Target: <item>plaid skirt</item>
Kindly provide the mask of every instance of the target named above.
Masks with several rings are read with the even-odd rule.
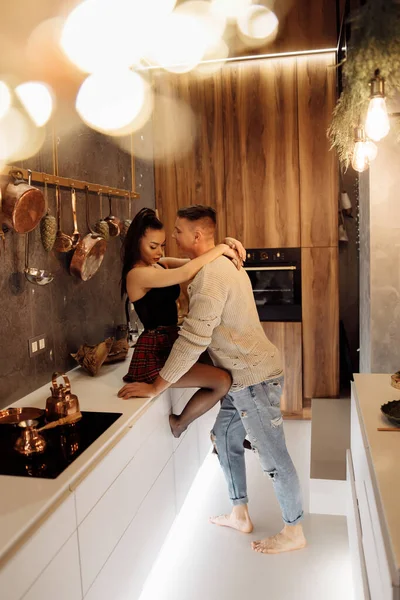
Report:
[[[163,326],[152,330],[145,330],[137,340],[128,373],[122,378],[126,382],[141,382],[152,383],[156,378],[163,367],[178,336],[178,326]]]

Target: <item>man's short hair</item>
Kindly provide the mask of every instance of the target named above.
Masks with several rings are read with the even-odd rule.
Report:
[[[177,215],[179,218],[183,218],[193,222],[198,221],[205,219],[210,220],[215,227],[217,222],[216,219],[216,212],[211,206],[198,205],[194,205],[184,208],[182,208],[177,211]]]

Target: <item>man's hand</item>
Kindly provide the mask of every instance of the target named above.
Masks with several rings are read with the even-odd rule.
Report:
[[[149,384],[141,382],[136,382],[132,383],[129,383],[125,385],[120,389],[117,396],[125,400],[131,398],[135,397],[142,398],[152,398],[156,396],[158,392],[153,384]]]
[[[234,238],[230,237],[226,237],[223,241],[223,243],[227,244],[231,248],[236,250],[242,262],[246,261],[246,251],[242,243]]]

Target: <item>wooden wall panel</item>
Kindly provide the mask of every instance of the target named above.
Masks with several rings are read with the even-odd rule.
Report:
[[[218,222],[217,239],[222,239],[226,234],[226,213],[224,203],[224,178],[221,77],[217,74],[207,79],[197,79],[190,75],[173,76],[169,75],[159,76],[155,80],[156,99],[153,119],[155,158],[156,205],[165,224],[171,229],[175,221],[177,208],[194,204],[212,205],[216,210]],[[160,96],[167,96],[173,102],[183,102],[192,112],[194,126],[189,126],[181,111],[171,111],[171,103],[160,100]],[[172,149],[177,133],[190,141],[188,151],[179,157],[180,148]],[[168,237],[167,251],[176,255],[176,244]]]
[[[327,138],[327,130],[330,124],[336,99],[336,71],[334,67],[334,54],[297,58],[298,100],[299,144],[300,178],[301,236],[301,246],[306,247],[325,247],[336,246],[338,242],[337,204],[338,186],[338,175],[336,152],[330,150],[330,144]]]
[[[279,60],[259,60],[226,65],[222,71],[223,85],[227,231],[240,239],[249,247],[296,247],[300,245],[298,146],[296,69],[296,59]]]
[[[339,392],[339,305],[338,282],[338,248],[302,248],[302,293],[303,335],[303,389],[304,397],[308,398],[337,396]]]
[[[267,336],[271,341],[279,350],[281,354],[284,368],[285,380],[284,390],[281,402],[281,408],[284,412],[291,413],[298,413],[302,411],[303,401],[302,378],[302,323],[261,322]]]
[[[255,55],[270,54],[280,52],[295,52],[313,50],[331,49],[337,46],[336,0],[283,0],[274,3],[274,8],[279,20],[279,28],[276,39],[252,51],[236,37],[229,44],[233,46],[231,55],[241,56],[251,54]]]

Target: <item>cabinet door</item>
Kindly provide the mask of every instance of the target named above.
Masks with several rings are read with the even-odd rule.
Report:
[[[43,572],[38,579],[23,598],[23,600],[82,600],[82,594],[77,533],[75,532]]]
[[[73,494],[68,492],[58,506],[35,531],[30,533],[22,547],[10,558],[0,570],[0,597],[9,600],[19,600],[35,581],[76,529],[76,516],[74,498]]]
[[[78,527],[82,573],[83,590],[85,594],[117,544],[126,529],[137,513],[141,504],[172,454],[173,450],[172,439],[168,419],[164,415],[163,422],[151,435],[141,447],[135,456],[114,482],[92,510]]]
[[[142,504],[136,516],[125,531],[104,567],[85,596],[85,600],[135,600],[140,597],[143,585],[152,567],[155,562],[175,518],[175,496],[173,460],[171,458],[152,487]]]
[[[281,354],[284,369],[285,379],[284,390],[281,402],[281,410],[287,413],[297,413],[301,411],[303,403],[302,382],[302,323],[261,322],[263,328],[267,336],[273,344],[277,347]]]
[[[288,58],[281,60],[257,60],[226,65],[223,70],[224,137],[225,170],[226,188],[225,197],[227,217],[227,233],[238,238],[248,247],[300,247],[298,137],[296,74],[296,61]]]
[[[171,233],[176,219],[177,208],[195,204],[211,205],[217,210],[217,240],[222,239],[225,235],[224,176],[221,75],[219,73],[205,79],[197,78],[189,74],[176,76],[171,74],[162,74],[154,77],[155,99],[153,116],[156,204],[161,218],[167,229],[167,233]],[[167,252],[176,256],[177,250],[175,242],[167,234]]]
[[[330,150],[330,143],[327,137],[327,131],[332,119],[332,113],[336,99],[336,74],[334,53],[321,56],[310,56],[297,59],[298,101],[300,182],[301,230],[301,247],[323,247],[336,246],[338,242],[338,174],[336,153]]]
[[[338,290],[338,247],[334,248],[302,248],[302,314],[303,336],[303,390],[305,398],[326,397],[336,397],[339,392],[339,297]]]
[[[370,600],[364,553],[362,543],[362,532],[356,491],[351,449],[347,451],[346,455],[347,477],[348,493],[347,516],[347,524],[353,575],[353,582],[355,594],[355,600]]]
[[[176,505],[177,513],[180,511],[191,486],[200,466],[198,444],[197,428],[195,422],[187,429],[187,434],[179,446],[174,453],[175,490],[176,492]]]

